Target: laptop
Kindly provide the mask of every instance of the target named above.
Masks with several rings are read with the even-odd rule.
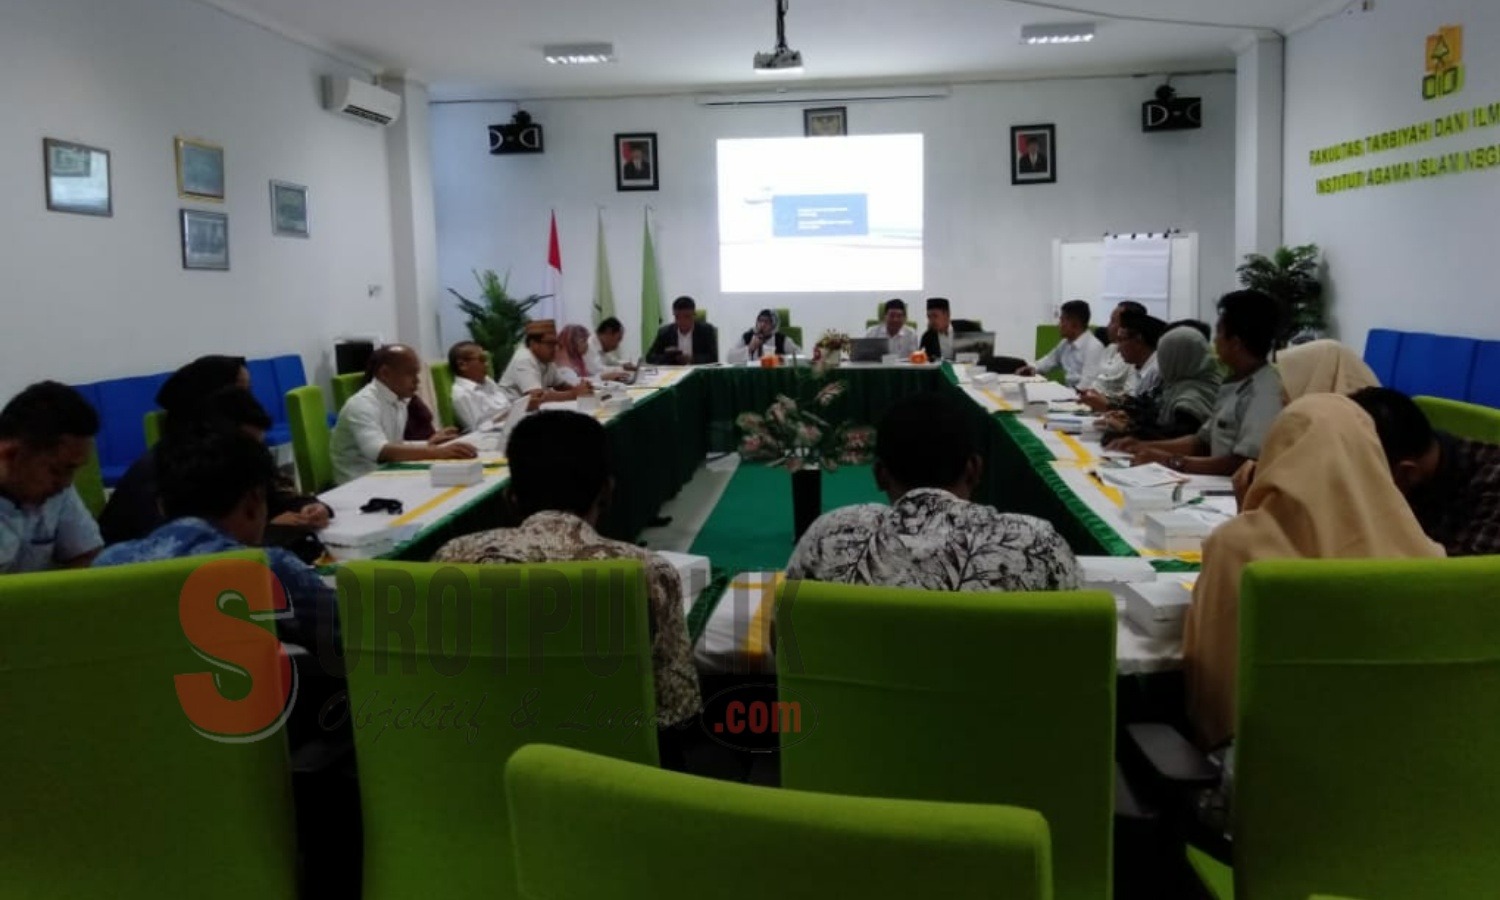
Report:
[[[851,342],[850,361],[857,363],[878,363],[883,361],[883,357],[890,353],[890,341],[886,338],[853,338]]]

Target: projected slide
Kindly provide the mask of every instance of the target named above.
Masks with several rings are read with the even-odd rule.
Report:
[[[721,292],[752,293],[921,290],[923,283],[923,136],[918,134],[772,139],[724,139],[718,141],[718,186]]]

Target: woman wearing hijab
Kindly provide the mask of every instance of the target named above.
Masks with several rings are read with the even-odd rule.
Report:
[[[1275,363],[1280,372],[1287,403],[1311,393],[1332,393],[1346,395],[1367,387],[1380,387],[1379,380],[1361,358],[1349,348],[1333,340],[1321,339],[1288,348],[1277,355]]]
[[[779,317],[773,310],[763,309],[757,315],[755,327],[743,334],[741,344],[733,348],[729,353],[728,360],[732,365],[759,359],[770,352],[776,355],[798,355],[802,351],[793,340],[779,331],[780,323]]]
[[[1271,428],[1239,515],[1213,532],[1203,545],[1203,566],[1185,622],[1184,656],[1189,716],[1204,747],[1217,747],[1233,737],[1238,653],[1239,584],[1245,566],[1257,560],[1311,558],[1420,558],[1445,556],[1442,547],[1428,539],[1395,484],[1371,419],[1354,401],[1342,395],[1325,393],[1307,396],[1286,407]]]
[[[582,325],[572,324],[564,327],[558,335],[558,347],[554,363],[565,381],[570,385],[576,385],[598,374],[589,372],[586,362],[590,334],[589,329]]]
[[[1203,423],[1212,416],[1220,390],[1221,376],[1207,341],[1199,331],[1191,327],[1172,327],[1157,342],[1155,358],[1159,375],[1159,389],[1143,398],[1128,403],[1122,416],[1105,416],[1108,432],[1105,437],[1107,446],[1118,438],[1131,437],[1141,440],[1164,440],[1197,433]]]

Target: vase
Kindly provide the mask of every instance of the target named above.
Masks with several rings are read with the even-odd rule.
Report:
[[[822,514],[822,493],[821,470],[816,467],[799,469],[791,474],[793,502],[794,532],[794,543],[798,542],[812,524]]]
[[[822,355],[822,359],[825,365],[830,368],[837,367],[841,364],[843,353],[841,349],[825,350]]]

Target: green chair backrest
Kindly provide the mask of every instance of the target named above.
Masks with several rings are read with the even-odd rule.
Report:
[[[334,375],[331,381],[335,411],[341,410],[345,402],[362,388],[364,379],[363,373],[345,373],[347,374]]]
[[[80,498],[93,516],[97,518],[106,504],[106,494],[98,454],[97,446],[91,446],[87,462],[75,473],[73,485]]]
[[[1434,428],[1468,439],[1500,444],[1500,409],[1441,398],[1426,396],[1412,398],[1422,410]]]
[[[363,897],[368,900],[421,897],[499,898],[516,896],[503,775],[505,762],[518,747],[535,742],[556,743],[653,765],[658,764],[652,661],[644,571],[638,560],[546,564],[530,566],[462,566],[372,561],[348,564],[338,571],[340,617],[344,630],[351,710],[371,709],[374,720],[354,730],[364,837]]]
[[[807,346],[803,341],[803,329],[799,326],[784,326],[781,327],[780,331],[798,345],[798,347],[807,350]]]
[[[1246,568],[1241,586],[1240,663],[1233,819],[1236,896],[1243,898],[1302,897],[1315,891],[1392,900],[1492,896],[1500,879],[1500,857],[1493,850],[1500,827],[1500,658],[1500,556],[1445,560],[1312,560],[1260,562]]]
[[[429,368],[439,421],[443,427],[452,427],[456,425],[456,420],[452,402],[453,373],[445,360],[431,363]]]
[[[1054,349],[1062,340],[1058,324],[1054,322],[1049,324],[1041,324],[1036,327],[1035,360],[1039,360]],[[1051,380],[1061,383],[1065,382],[1066,374],[1060,368],[1047,374]]]
[[[791,308],[787,307],[780,308],[772,308],[778,317],[781,326],[785,326],[791,324],[792,315]]]
[[[162,410],[148,410],[143,417],[143,428],[147,450],[151,448],[160,440],[162,422],[166,413]]]
[[[708,322],[707,318],[706,309],[702,308],[697,308],[695,311],[695,320],[701,322]]]
[[[803,723],[816,713],[815,732],[782,736],[782,785],[787,788],[880,797],[1011,805],[1037,810],[1046,818],[1052,838],[1058,900],[1101,900],[1111,889],[1116,617],[1114,600],[1103,592],[1021,593],[943,593],[790,581],[782,587],[776,617],[776,664],[782,701],[803,703]]]
[[[279,697],[275,638],[247,620],[216,630],[212,656],[235,664],[207,664],[185,637],[178,609],[186,580],[205,563],[226,557],[200,557],[149,564],[5,576],[0,582],[0,694],[9,739],[0,742],[0,791],[6,811],[0,817],[0,867],[6,896],[144,898],[206,896],[259,900],[296,897],[296,843],[288,752],[282,732],[243,742],[212,739],[197,731],[183,710],[174,678],[211,672],[228,698],[251,690]],[[250,573],[270,592],[271,573],[261,564]],[[264,560],[257,552],[228,555],[238,559]],[[241,669],[270,674],[253,682]]]
[[[999,806],[846,797],[766,788],[684,775],[539,743],[515,752],[504,773],[515,839],[520,896],[558,900],[622,900],[649,897],[665,900],[758,900],[762,898],[905,897],[1038,899],[1051,897],[1047,823],[1035,811]]]
[[[302,490],[306,493],[315,494],[330,488],[334,482],[330,451],[331,437],[323,393],[319,387],[310,385],[288,391],[285,396],[286,414],[291,433],[294,457]]]

